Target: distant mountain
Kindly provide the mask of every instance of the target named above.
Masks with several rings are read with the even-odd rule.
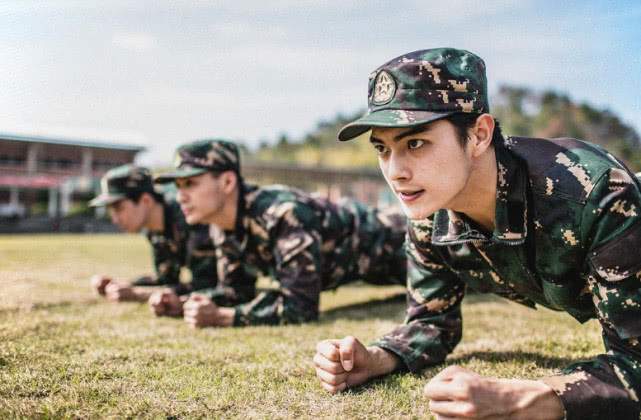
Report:
[[[641,170],[641,139],[635,130],[621,121],[619,117],[607,109],[597,109],[586,103],[576,104],[566,95],[552,91],[537,92],[527,88],[503,85],[491,99],[492,114],[496,116],[502,125],[504,134],[537,137],[573,137],[596,143],[601,145],[623,160],[635,171]],[[336,138],[339,128],[361,116],[362,111],[351,115],[338,115],[330,120],[319,122],[316,128],[301,139],[291,139],[283,135],[274,145],[264,144],[257,150],[248,152],[248,158],[252,160],[340,167],[373,167],[377,165],[376,155],[365,134],[361,139],[347,142],[338,142]]]
[[[616,156],[622,159],[634,170],[641,170],[641,138],[634,128],[622,122],[618,116],[606,109],[597,109],[586,103],[579,104],[572,101],[568,96],[552,91],[535,92],[527,88],[508,86],[502,86],[491,104],[492,112],[502,124],[504,134],[512,135],[553,138],[558,137],[572,137],[589,141],[601,145]]]

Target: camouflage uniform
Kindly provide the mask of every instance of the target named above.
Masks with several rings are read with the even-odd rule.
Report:
[[[185,294],[195,290],[206,293],[212,293],[217,283],[217,278],[215,252],[208,231],[208,227],[204,225],[188,226],[178,204],[172,196],[172,192],[168,190],[161,194],[154,190],[151,175],[147,169],[131,165],[123,165],[107,172],[101,181],[101,194],[90,202],[90,206],[105,206],[143,192],[162,197],[161,204],[163,208],[164,231],[148,231],[146,235],[153,249],[153,261],[156,273],[156,278],[145,276],[132,281],[133,286],[158,286],[163,285],[171,287],[179,294]],[[190,269],[192,279],[190,284],[179,283],[181,266]]]
[[[217,279],[215,250],[209,236],[207,226],[203,225],[188,226],[178,203],[169,194],[165,193],[162,201],[164,220],[164,226],[163,231],[147,231],[146,236],[153,249],[153,261],[156,273],[156,278],[142,277],[132,282],[133,285],[146,286],[164,285],[172,287],[179,294],[186,294],[196,290],[202,292],[216,287]],[[191,273],[191,284],[180,283],[180,273],[181,267],[186,267]]]
[[[426,366],[442,362],[461,339],[462,323],[460,304],[468,287],[482,293],[494,293],[534,308],[536,304],[567,312],[581,323],[597,317],[603,329],[603,338],[607,353],[570,365],[557,376],[542,379],[558,394],[564,406],[567,419],[639,418],[641,387],[641,289],[641,256],[637,248],[641,241],[641,193],[638,181],[623,164],[599,147],[574,139],[537,139],[510,137],[495,145],[498,174],[494,232],[487,232],[463,214],[441,209],[427,219],[410,221],[408,231],[408,309],[405,323],[374,343],[398,356],[409,371],[417,372]],[[371,108],[374,94],[370,94],[370,115],[350,125],[340,138],[346,140],[373,126],[403,127],[412,118],[397,109],[434,110],[438,112],[417,111],[432,121],[456,110],[482,113],[488,111],[483,61],[465,50],[439,49],[411,53],[393,60],[377,70],[374,77],[384,71],[398,83],[401,96],[393,99],[395,110],[388,109],[378,116]],[[460,103],[470,105],[469,109],[460,109],[459,101],[453,102],[451,88],[468,97]]]
[[[317,320],[320,292],[360,279],[377,284],[404,284],[406,275],[406,259],[403,245],[406,227],[405,217],[401,213],[380,211],[349,200],[336,204],[290,187],[280,186],[258,187],[246,184],[241,179],[235,230],[223,231],[212,225],[210,229],[217,253],[219,278],[222,285],[235,288],[247,282],[248,276],[260,273],[271,276],[280,283],[280,289],[262,292],[252,301],[235,307],[234,326],[249,325],[297,323]],[[201,141],[179,147],[176,163],[179,171],[156,178],[158,182],[167,182],[179,177],[187,177],[208,171],[234,170],[239,175],[238,152],[234,144],[222,141]]]

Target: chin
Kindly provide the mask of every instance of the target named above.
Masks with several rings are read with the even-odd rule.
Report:
[[[411,220],[421,220],[425,219],[429,217],[435,213],[437,209],[432,209],[427,207],[415,206],[407,206],[403,204],[401,207],[407,218]]]
[[[185,219],[188,224],[192,225],[197,224],[201,222],[201,218],[197,217],[198,216],[191,214],[193,215],[186,216]]]

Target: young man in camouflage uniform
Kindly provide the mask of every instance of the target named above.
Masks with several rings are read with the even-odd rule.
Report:
[[[209,222],[218,260],[219,283],[231,287],[242,282],[244,272],[268,274],[280,283],[280,289],[263,292],[250,302],[230,308],[218,307],[205,298],[195,297],[185,304],[185,320],[193,326],[234,326],[312,322],[318,318],[320,292],[360,279],[369,282],[381,284],[403,284],[406,276],[406,261],[403,247],[406,224],[405,217],[397,212],[383,212],[346,199],[338,205],[287,186],[255,187],[244,182],[240,173],[238,148],[233,143],[215,140],[190,143],[179,148],[176,162],[177,172],[156,178],[157,182],[176,182],[178,189],[177,198],[189,224]]]
[[[148,169],[131,165],[123,165],[107,172],[101,180],[101,194],[90,202],[90,206],[106,206],[113,222],[126,232],[133,233],[145,231],[153,250],[153,260],[157,277],[142,276],[129,284],[113,280],[110,276],[97,275],[92,278],[92,283],[97,292],[114,301],[149,301],[154,312],[158,315],[182,315],[182,303],[179,297],[187,294],[194,290],[213,293],[217,282],[215,252],[208,233],[208,227],[203,225],[188,225],[178,205],[168,191],[164,195],[155,191],[151,175]],[[190,270],[192,278],[190,285],[181,283],[179,279],[181,267],[186,267]],[[158,291],[142,286],[167,286],[164,290]],[[246,300],[254,296],[250,295]]]
[[[371,130],[370,141],[378,153],[381,170],[408,215],[408,306],[406,322],[367,348],[353,337],[319,342],[314,360],[322,387],[333,393],[401,368],[414,372],[443,361],[462,338],[461,302],[467,286],[483,293],[495,293],[533,308],[536,304],[567,312],[581,323],[596,317],[601,324],[607,353],[568,366],[561,374],[536,381],[487,378],[453,365],[432,378],[423,391],[438,418],[638,419],[641,390],[641,253],[641,191],[632,173],[620,162],[598,146],[571,139],[504,138],[489,111],[484,62],[470,52],[448,48],[418,51],[395,58],[377,69],[370,78],[368,114],[341,129],[339,140],[348,140]]]

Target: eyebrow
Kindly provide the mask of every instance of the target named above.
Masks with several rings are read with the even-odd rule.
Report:
[[[405,131],[400,133],[393,138],[393,141],[396,142],[400,141],[402,138],[413,135],[419,133],[429,131],[433,128],[429,125],[422,124],[412,127]],[[370,136],[370,143],[385,143],[382,140],[373,136]]]
[[[429,125],[422,124],[415,126],[401,133],[394,137],[393,141],[398,141],[405,137],[431,130],[433,126]]]

